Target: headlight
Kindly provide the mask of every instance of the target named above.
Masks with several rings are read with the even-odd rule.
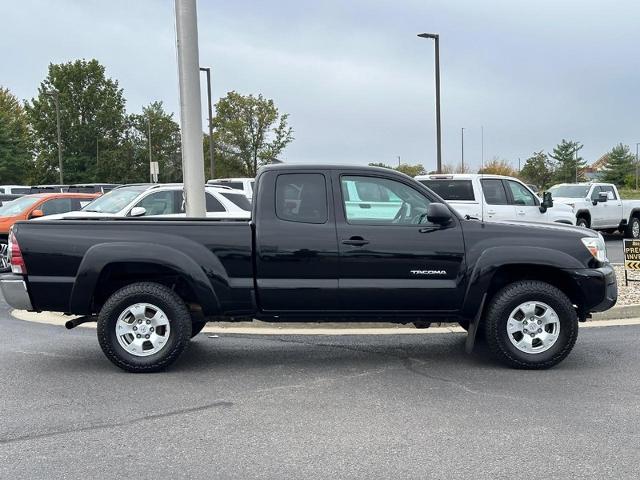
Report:
[[[592,237],[582,238],[581,240],[584,245],[594,258],[601,262],[607,262],[606,247],[604,239],[599,233],[597,238]]]

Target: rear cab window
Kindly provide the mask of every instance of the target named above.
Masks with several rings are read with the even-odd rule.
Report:
[[[294,222],[318,224],[326,223],[328,218],[328,204],[326,180],[324,174],[314,173],[307,173],[303,174],[279,174],[276,180],[276,194],[275,198],[276,204],[276,216],[282,220]]]
[[[420,180],[421,183],[429,188],[443,199],[447,201],[475,201],[475,197],[472,182],[470,179],[431,179],[427,180]]]

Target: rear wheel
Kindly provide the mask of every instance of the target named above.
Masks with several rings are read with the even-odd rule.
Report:
[[[191,337],[192,329],[191,317],[186,306],[180,297],[172,290],[164,285],[144,282],[132,284],[117,291],[106,301],[99,314],[97,329],[98,339],[103,352],[115,365],[129,372],[153,372],[161,370],[172,364],[183,351]]]
[[[496,294],[488,308],[484,323],[485,337],[492,352],[502,362],[515,368],[532,369],[543,369],[552,367],[564,359],[572,350],[578,335],[578,321],[576,312],[570,300],[562,291],[551,285],[538,281],[519,281],[506,286]]]
[[[640,220],[636,217],[632,217],[625,230],[625,238],[631,238],[636,239],[640,238]]]
[[[4,241],[0,241],[0,273],[8,272],[10,269],[10,265],[8,255],[9,251],[8,250],[8,246],[7,242],[3,240]]]

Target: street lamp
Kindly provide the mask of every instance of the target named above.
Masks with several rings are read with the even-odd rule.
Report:
[[[206,72],[207,83],[208,103],[208,112],[209,120],[208,118],[209,130],[209,139],[210,173],[212,179],[215,179],[214,153],[213,138],[212,113],[212,103],[211,72],[211,68],[206,68],[200,67],[200,71]]]
[[[59,97],[59,91],[55,90],[52,90],[48,92],[44,92],[45,95],[50,96],[54,99],[54,101],[56,112],[57,136],[58,152],[59,169],[60,179],[60,184],[64,185],[63,176],[62,148],[61,135],[60,114]]]
[[[440,108],[440,77],[439,54],[439,34],[423,33],[418,35],[418,37],[429,39],[433,39],[435,42],[435,77],[436,99],[436,124],[437,146],[437,173],[441,173],[442,168],[441,153],[441,131]]]
[[[463,126],[461,129],[461,173],[464,173],[464,132],[465,128]]]

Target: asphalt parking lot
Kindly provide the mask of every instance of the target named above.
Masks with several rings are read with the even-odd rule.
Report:
[[[603,234],[607,248],[607,253],[610,263],[624,263],[623,246],[623,236],[618,234],[611,235]]]
[[[160,374],[137,375],[120,372],[103,357],[92,329],[65,330],[61,327],[15,320],[2,302],[0,316],[3,334],[0,338],[0,478],[456,478],[638,478],[640,451],[636,437],[640,427],[640,326],[582,329],[575,351],[559,367],[543,372],[510,370],[494,363],[483,348],[470,356],[463,353],[464,334],[357,336],[277,336],[199,335],[173,369]]]

